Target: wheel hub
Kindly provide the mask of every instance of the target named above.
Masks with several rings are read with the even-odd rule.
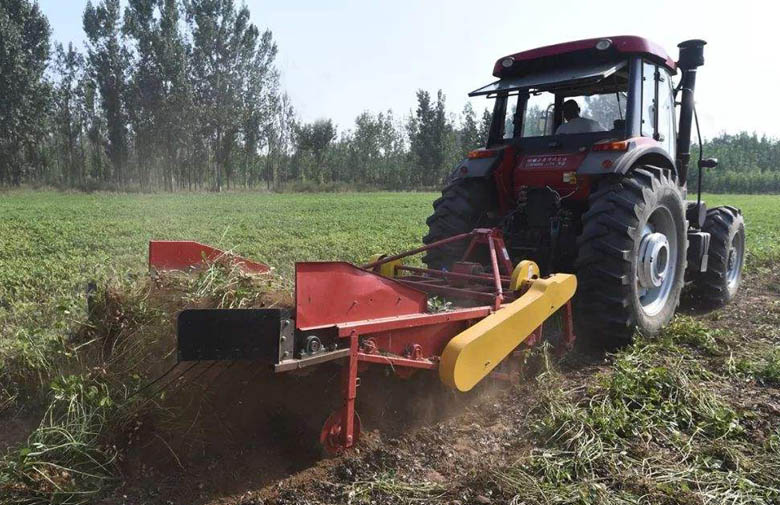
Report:
[[[642,288],[649,289],[661,287],[669,272],[670,258],[669,242],[665,234],[656,232],[647,234],[642,238],[639,248],[639,258],[638,271],[639,283]]]
[[[744,231],[733,234],[728,252],[726,277],[729,289],[734,289],[738,286],[742,267],[744,260]]]
[[[735,266],[737,257],[737,253],[736,248],[732,246],[729,250],[728,263],[727,267],[729,271],[733,270]]]
[[[640,306],[645,315],[652,317],[659,313],[666,307],[675,283],[679,253],[677,235],[677,227],[673,216],[667,208],[658,206],[649,217],[643,228],[636,259],[636,285]]]

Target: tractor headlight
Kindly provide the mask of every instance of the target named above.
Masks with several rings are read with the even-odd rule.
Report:
[[[613,42],[609,39],[601,39],[595,44],[596,49],[601,50],[605,50],[611,47],[612,43]]]
[[[514,57],[508,57],[501,60],[501,65],[505,68],[509,68],[513,65],[514,61]]]

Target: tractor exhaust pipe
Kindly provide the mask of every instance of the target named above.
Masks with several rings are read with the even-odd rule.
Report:
[[[678,43],[679,53],[679,60],[677,64],[681,70],[682,76],[679,88],[681,92],[679,121],[676,158],[677,158],[678,172],[680,179],[680,184],[686,184],[690,157],[691,131],[694,108],[694,96],[697,68],[704,64],[703,49],[706,42],[699,39],[694,39]]]

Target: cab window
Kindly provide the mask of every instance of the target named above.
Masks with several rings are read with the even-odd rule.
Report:
[[[673,86],[671,77],[665,69],[659,69],[658,98],[659,111],[658,116],[658,125],[657,140],[663,144],[665,149],[672,156],[674,156],[676,145],[676,118],[674,102]]]
[[[656,131],[655,127],[656,109],[656,81],[655,77],[656,71],[656,66],[652,64],[645,62],[642,67],[642,95],[641,118],[641,136],[654,137]]]
[[[504,114],[503,133],[503,140],[512,139],[515,135],[515,127],[518,102],[518,95],[514,94],[507,97],[506,109]]]
[[[553,131],[555,95],[549,92],[543,92],[530,95],[528,100],[524,118],[523,137],[534,137],[552,135]]]

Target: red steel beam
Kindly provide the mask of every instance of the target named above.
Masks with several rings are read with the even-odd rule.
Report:
[[[423,313],[385,318],[343,323],[337,325],[339,337],[349,337],[354,332],[363,335],[392,330],[433,325],[442,323],[484,318],[492,312],[492,308],[488,306],[476,307],[432,314]]]
[[[381,259],[361,266],[362,269],[369,270],[377,266],[422,252],[426,251],[430,249],[444,245],[470,237],[483,230],[475,229],[470,232],[457,235],[440,240],[427,245],[416,248],[405,252],[390,256],[385,257]]]
[[[495,300],[494,305],[497,311],[503,300],[503,290],[500,276],[500,272],[498,264],[495,243],[492,235],[488,235],[488,241],[492,270],[494,278],[495,296]]]
[[[435,369],[439,366],[435,362],[428,360],[416,360],[407,358],[377,354],[358,353],[358,360],[371,363],[395,366],[412,368],[429,369]]]
[[[490,283],[494,283],[494,277],[489,275],[463,274],[465,273],[452,272],[405,266],[397,266],[396,269],[411,272],[461,280],[471,280],[479,282]],[[502,284],[509,286],[511,279],[506,276],[501,276]]]
[[[467,298],[484,301],[495,302],[497,298],[494,292],[485,292],[459,288],[443,285],[436,285],[413,281],[406,281],[399,277],[398,281],[422,291],[454,297]]]

